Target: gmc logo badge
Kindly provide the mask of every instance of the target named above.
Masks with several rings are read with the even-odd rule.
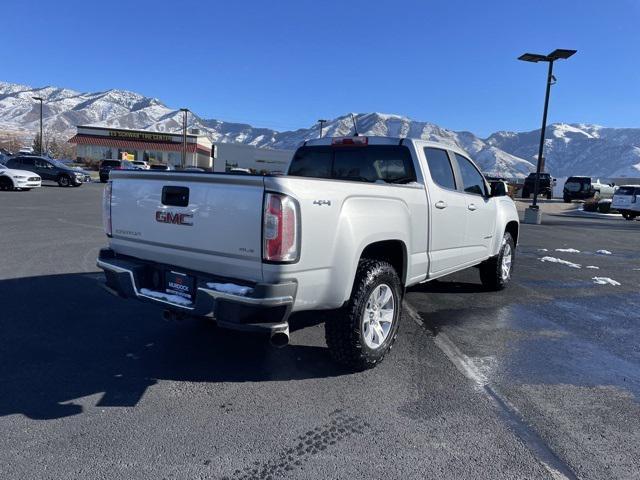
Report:
[[[186,213],[174,213],[166,211],[157,211],[155,215],[156,221],[162,223],[191,226],[193,225],[192,221],[193,215]]]

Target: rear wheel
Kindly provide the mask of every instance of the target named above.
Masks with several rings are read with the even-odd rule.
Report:
[[[489,259],[482,263],[479,267],[481,282],[487,289],[495,291],[501,290],[505,288],[509,282],[511,278],[513,270],[515,258],[515,244],[511,235],[509,232],[505,232],[498,255]]]
[[[0,177],[0,190],[13,190],[14,186],[13,182],[10,178],[6,177],[2,176],[4,177]]]
[[[603,203],[598,205],[598,211],[605,214],[610,212],[611,206],[611,204],[609,203]]]
[[[622,215],[625,219],[630,221],[635,219],[636,215],[630,212],[626,211],[621,213],[623,214]]]
[[[60,187],[68,187],[71,183],[71,182],[70,178],[66,175],[61,175],[58,180],[58,183]]]
[[[389,263],[377,260],[363,259],[359,264],[350,298],[346,307],[330,314],[325,324],[325,336],[330,353],[334,360],[354,370],[362,370],[371,368],[381,362],[386,354],[390,351],[397,336],[402,305],[402,289],[400,280],[395,270]]]

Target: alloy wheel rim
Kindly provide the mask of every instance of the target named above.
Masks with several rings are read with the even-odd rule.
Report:
[[[364,342],[370,349],[374,350],[380,348],[390,334],[395,315],[396,302],[391,287],[386,284],[379,284],[371,293],[368,299],[363,313],[361,325]]]
[[[503,280],[509,279],[511,273],[512,259],[512,250],[509,243],[505,243],[504,248],[501,265],[501,276]]]

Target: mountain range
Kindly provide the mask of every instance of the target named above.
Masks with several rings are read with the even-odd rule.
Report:
[[[160,100],[129,91],[112,89],[107,91],[85,93],[58,87],[33,87],[0,81],[0,135],[16,134],[28,140],[39,129],[39,107],[32,97],[37,96],[44,98],[43,113],[45,131],[67,139],[76,133],[76,125],[106,125],[117,128],[128,128],[167,132],[181,131],[182,113],[165,105]],[[547,127],[545,145],[546,167],[554,176],[587,175],[605,178],[614,177],[640,177],[640,128],[608,128],[596,125],[555,123]],[[466,131],[453,131],[428,122],[418,121],[399,115],[378,113],[356,114],[359,134],[417,138],[458,145],[467,151],[485,172],[508,177],[523,177],[535,168],[540,130],[525,132],[497,132],[484,139]],[[319,137],[319,124],[293,131],[281,131],[190,115],[189,128],[198,128],[214,142],[236,142],[265,148],[294,149],[302,140]],[[346,114],[326,122],[323,132],[326,136],[341,136],[354,134],[351,114]]]

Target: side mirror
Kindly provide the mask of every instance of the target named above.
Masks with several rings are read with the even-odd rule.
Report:
[[[505,183],[501,181],[496,181],[498,182],[492,182],[491,185],[491,197],[496,197],[505,196],[507,195],[507,191]]]

